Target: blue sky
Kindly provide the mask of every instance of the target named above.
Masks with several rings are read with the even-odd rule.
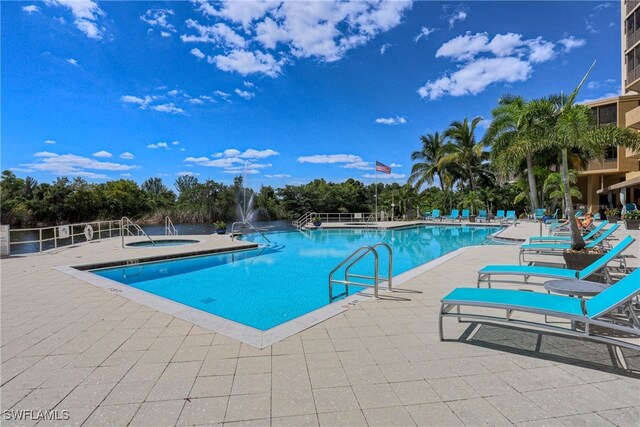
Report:
[[[2,168],[46,182],[58,176],[81,176],[94,183],[127,176],[139,182],[158,175],[169,186],[182,173],[227,183],[246,170],[250,186],[298,184],[317,178],[339,181],[352,177],[371,183],[375,159],[392,166],[394,174],[380,177],[405,182],[411,168],[410,153],[420,147],[419,135],[444,130],[451,121],[479,115],[488,120],[498,98],[506,92],[532,98],[573,89],[594,60],[598,62],[581,94],[582,100],[613,96],[620,92],[620,7],[618,2],[422,2],[400,1],[223,2],[193,1],[151,2],[49,0],[45,2],[1,2],[2,46],[2,148]]]

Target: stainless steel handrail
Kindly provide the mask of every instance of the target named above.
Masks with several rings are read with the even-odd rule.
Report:
[[[375,248],[371,246],[363,246],[359,248],[346,258],[330,272],[328,281],[329,289],[329,302],[333,302],[333,283],[345,284],[345,295],[348,296],[348,289],[349,285],[373,287],[374,289],[374,297],[378,299],[378,287],[379,281],[378,270],[379,262],[378,264],[379,257]],[[349,281],[345,271],[345,280],[339,280],[333,279],[333,275],[341,268],[350,261],[353,260],[347,268],[348,269],[365,257],[368,253],[372,253],[374,257],[374,274],[372,278],[374,282],[373,285],[359,282]]]
[[[235,229],[236,224],[240,224],[244,226],[248,226],[262,236],[267,242],[271,243],[271,240],[267,238],[265,234],[263,233],[257,228],[254,225],[247,221],[237,221],[232,224],[232,225],[230,234],[232,239],[233,240],[235,233],[234,231]]]
[[[380,246],[384,247],[388,250],[389,256],[388,269],[388,273],[387,277],[378,276],[378,280],[383,281],[387,281],[389,291],[392,290],[392,282],[393,260],[393,251],[389,244],[382,242],[380,242],[372,246],[375,249]],[[372,279],[374,278],[371,276],[354,274],[350,274],[349,271],[354,264],[357,263],[362,256],[357,259],[348,266],[345,271],[345,277],[347,281],[351,278],[355,278]]]
[[[165,218],[165,235],[170,235],[175,236],[173,235],[178,235],[178,232],[171,219],[168,215]]]
[[[123,248],[125,247],[124,238],[124,231],[126,230],[128,234],[134,236],[134,235],[129,228],[132,225],[137,232],[137,236],[143,235],[151,242],[154,247],[156,242],[137,224],[133,222],[127,217],[122,217],[121,222],[121,244]]]

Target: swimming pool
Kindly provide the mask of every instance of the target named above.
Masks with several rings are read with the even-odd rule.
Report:
[[[277,232],[267,233],[272,245],[255,249],[219,254],[92,270],[95,274],[221,317],[264,331],[317,309],[328,304],[328,274],[337,265],[359,247],[380,242],[387,242],[394,250],[394,276],[416,267],[462,247],[487,243],[487,237],[497,231],[499,227],[441,226],[419,226],[395,230],[347,229]],[[369,257],[352,269],[356,274],[371,274],[373,258]],[[380,274],[385,275],[389,255],[380,250]],[[245,240],[263,243],[262,237],[256,234],[246,236]],[[345,291],[336,286],[333,291],[337,294]],[[356,292],[359,288],[350,287],[350,293]]]

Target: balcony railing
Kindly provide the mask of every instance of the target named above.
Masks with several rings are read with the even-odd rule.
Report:
[[[617,169],[618,163],[618,158],[612,158],[614,159],[594,160],[589,162],[585,172],[588,172],[602,170]]]
[[[640,29],[636,29],[633,33],[629,33],[627,36],[626,45],[626,50],[630,49],[639,39],[640,41]]]
[[[640,78],[640,66],[635,68],[627,74],[626,81],[626,85],[628,86],[630,85],[638,79]]]
[[[626,14],[628,15],[635,7],[640,1],[636,0],[628,0],[626,4]]]

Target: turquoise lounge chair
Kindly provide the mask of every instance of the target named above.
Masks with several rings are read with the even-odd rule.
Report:
[[[476,288],[457,288],[442,298],[439,319],[439,337],[443,341],[443,317],[456,317],[460,321],[474,321],[494,323],[503,323],[512,326],[533,327],[552,330],[561,334],[575,336],[607,343],[640,351],[640,344],[618,339],[612,334],[600,335],[592,332],[592,326],[611,329],[640,337],[640,324],[632,306],[631,300],[640,293],[640,268],[587,301],[574,297],[516,290]],[[555,317],[570,320],[573,326],[577,321],[583,323],[583,330],[569,329],[541,322],[513,319],[512,314],[517,311]],[[502,315],[493,315],[466,313],[460,312],[463,306],[477,307],[500,310]],[[627,309],[627,316],[621,316],[617,309],[622,306]]]
[[[431,214],[431,220],[441,219],[440,218],[440,210],[438,209],[434,209]]]
[[[476,221],[479,222],[487,222],[489,221],[488,216],[488,214],[487,210],[479,210],[479,212],[476,218]]]
[[[556,255],[567,249],[571,249],[571,243],[531,243],[520,245],[519,257],[520,265],[525,261],[524,256],[528,253],[532,253],[550,255]],[[594,248],[598,246],[604,247],[606,239],[620,226],[618,224],[614,224],[596,238],[586,244],[586,248]]]
[[[511,222],[515,223],[516,221],[516,211],[514,210],[508,210],[504,219],[505,222]]]
[[[501,222],[505,217],[505,210],[497,210],[496,214],[495,219]]]
[[[462,213],[459,218],[461,220],[459,221],[466,220],[468,221],[470,216],[470,210],[468,209],[464,209],[463,208]]]
[[[428,219],[432,218],[431,215],[431,211],[424,211],[423,214],[423,218],[424,220],[428,220]]]
[[[523,276],[525,284],[530,276],[546,278],[567,279],[575,279],[586,280],[591,276],[603,270],[606,282],[610,283],[611,279],[606,268],[609,263],[620,256],[635,240],[632,236],[627,236],[612,249],[597,260],[582,270],[574,270],[563,268],[513,265],[489,265],[479,270],[478,274],[477,287],[480,287],[482,282],[486,282],[491,289],[491,283],[512,283],[516,281],[502,280],[492,280],[492,276]],[[626,271],[626,264],[623,259],[622,263]]]
[[[541,209],[536,209],[533,215],[533,219],[536,220],[542,220],[543,216],[544,217],[546,210],[545,208],[539,208]]]
[[[442,217],[443,219],[455,221],[456,220],[459,218],[459,210],[457,209],[453,209],[450,214],[451,215]]]
[[[543,242],[566,241],[570,241],[572,236],[564,235],[556,235],[554,236],[533,236],[529,238],[529,242]],[[591,239],[597,235],[609,222],[605,221],[600,224],[592,230],[587,234],[583,235],[583,238],[585,241]]]

